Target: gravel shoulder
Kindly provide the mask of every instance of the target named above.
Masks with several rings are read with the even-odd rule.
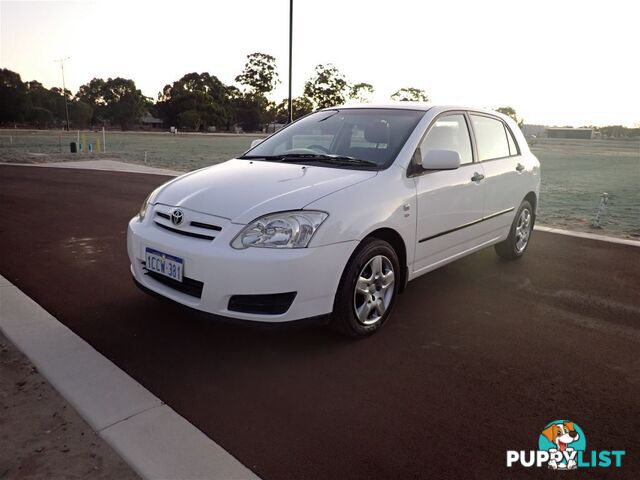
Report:
[[[29,360],[0,332],[0,480],[17,479],[113,479],[126,480],[139,478],[131,469],[88,425],[39,373]]]

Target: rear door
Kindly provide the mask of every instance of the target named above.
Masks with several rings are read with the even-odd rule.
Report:
[[[421,166],[412,166],[417,196],[417,239],[414,262],[414,274],[423,273],[444,263],[452,257],[474,246],[482,232],[482,219],[484,199],[484,183],[482,179],[482,165],[474,162],[474,157],[467,116],[462,112],[447,112],[437,117],[430,127],[419,148],[417,156],[427,150],[453,150],[459,153],[461,160],[461,166],[454,170],[424,171]]]
[[[485,174],[485,197],[483,215],[486,224],[485,229],[487,233],[495,233],[504,232],[506,227],[510,226],[516,210],[527,192],[523,192],[520,177],[524,169],[519,151],[509,127],[499,118],[489,115],[471,112],[470,117],[477,150],[477,156]]]

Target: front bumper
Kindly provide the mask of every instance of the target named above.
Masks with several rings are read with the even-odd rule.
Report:
[[[146,289],[184,305],[208,313],[234,319],[274,323],[305,319],[331,313],[338,284],[346,263],[357,245],[356,241],[344,242],[318,247],[295,249],[250,248],[243,250],[232,249],[230,242],[243,227],[220,218],[218,224],[224,224],[224,228],[213,241],[187,237],[157,227],[148,215],[142,223],[136,217],[128,223],[127,244],[132,273],[136,282]],[[144,268],[145,250],[146,246],[184,259],[184,276],[196,282],[202,282],[202,292],[200,298],[183,292],[149,276]],[[280,294],[295,291],[295,298],[286,312],[278,314],[257,314],[229,310],[229,302],[232,296],[245,295],[249,296]]]

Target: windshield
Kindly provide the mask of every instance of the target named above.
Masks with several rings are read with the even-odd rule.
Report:
[[[321,161],[331,160],[331,164],[335,166],[356,167],[361,166],[379,168],[385,168],[391,164],[425,112],[414,110],[392,109],[365,109],[324,110],[307,116],[271,136],[241,157],[245,158],[300,162]]]

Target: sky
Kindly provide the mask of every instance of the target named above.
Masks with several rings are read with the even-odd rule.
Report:
[[[369,82],[376,88],[372,101],[386,103],[393,92],[402,87],[424,88],[433,103],[495,108],[512,105],[527,123],[553,125],[634,125],[640,123],[640,3],[636,0],[581,1],[563,0],[511,1],[493,0],[386,0],[294,0],[293,93],[298,96],[317,64],[333,63],[352,83]],[[287,96],[289,0],[164,1],[160,0],[11,1],[0,0],[0,66],[18,72],[24,80],[38,80],[48,87],[62,86],[60,65],[53,60],[70,56],[65,65],[66,86],[73,92],[93,78],[123,77],[133,79],[144,94],[155,99],[160,89],[187,73],[208,71],[227,84],[233,84],[250,53],[263,52],[276,56],[282,82],[272,96],[278,101]]]

